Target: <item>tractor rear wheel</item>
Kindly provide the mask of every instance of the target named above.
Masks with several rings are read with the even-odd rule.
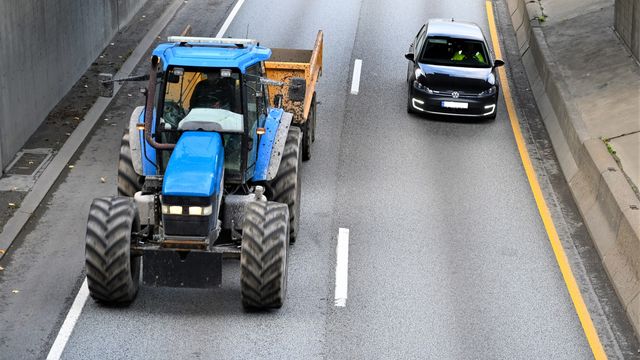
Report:
[[[274,179],[269,182],[267,197],[271,200],[288,205],[289,209],[290,225],[290,237],[292,244],[296,239],[299,227],[301,188],[301,162],[302,158],[300,149],[301,139],[301,133],[299,128],[291,126],[289,130],[280,165],[277,173]]]
[[[302,143],[302,160],[307,161],[311,159],[311,150],[312,144],[315,140],[316,119],[317,109],[316,97],[314,92],[307,120],[302,127],[303,134]]]
[[[287,205],[274,202],[260,201],[254,201],[247,206],[243,227],[241,255],[241,293],[243,306],[248,309],[258,309],[279,308],[283,305],[286,294],[289,238],[289,211]]]
[[[141,190],[144,180],[144,176],[137,174],[133,166],[130,142],[129,131],[127,130],[124,134],[121,142],[118,166],[118,176],[117,180],[118,194],[120,196],[133,197],[136,192]]]
[[[85,264],[90,295],[97,301],[110,305],[128,303],[134,300],[138,290],[141,262],[141,257],[131,255],[131,248],[132,232],[139,231],[139,223],[137,209],[132,198],[123,197],[95,198],[90,208],[86,233]]]

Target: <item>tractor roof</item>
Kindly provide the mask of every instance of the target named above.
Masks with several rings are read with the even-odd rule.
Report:
[[[157,56],[162,60],[163,68],[165,70],[170,66],[201,67],[224,68],[239,68],[242,73],[245,73],[246,68],[258,62],[268,60],[271,55],[271,49],[252,44],[244,45],[204,43],[191,44],[189,43],[164,43],[157,46],[153,52],[153,55]]]

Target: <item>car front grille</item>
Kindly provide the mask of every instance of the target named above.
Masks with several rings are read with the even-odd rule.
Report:
[[[434,94],[444,96],[448,96],[453,97],[453,93],[456,92],[458,93],[458,98],[479,98],[480,96],[480,92],[471,92],[456,90],[432,90]]]

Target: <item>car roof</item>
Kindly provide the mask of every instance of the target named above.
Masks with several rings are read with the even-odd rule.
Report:
[[[442,36],[458,38],[462,38],[483,41],[485,40],[482,30],[475,23],[460,21],[456,21],[452,19],[430,19],[427,23],[427,36]]]

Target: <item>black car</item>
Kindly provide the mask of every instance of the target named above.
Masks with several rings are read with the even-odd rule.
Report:
[[[405,57],[410,61],[407,77],[409,88],[407,109],[408,113],[422,113],[440,115],[449,115],[495,119],[499,87],[495,71],[497,67],[504,65],[503,61],[493,59],[485,38],[480,28],[472,23],[440,19],[430,19],[420,30]]]

